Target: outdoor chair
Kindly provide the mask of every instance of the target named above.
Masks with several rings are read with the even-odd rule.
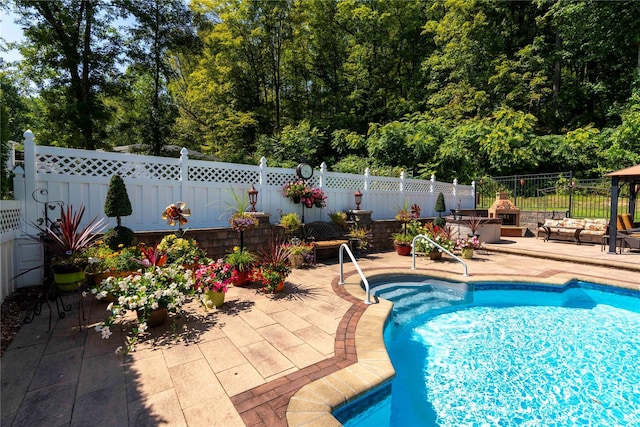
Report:
[[[619,230],[626,234],[636,233],[640,232],[640,228],[639,224],[632,222],[631,214],[627,214],[617,215],[617,226]]]
[[[634,234],[626,235],[624,237],[624,244],[627,248],[631,249],[640,250],[640,233],[632,233]]]

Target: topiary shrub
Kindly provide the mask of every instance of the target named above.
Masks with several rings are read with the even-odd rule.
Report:
[[[438,212],[438,217],[434,219],[434,224],[440,227],[442,227],[446,225],[446,221],[445,219],[441,217],[441,213],[446,211],[446,206],[444,196],[442,192],[440,192],[437,197],[437,198],[435,206],[435,211]]]
[[[113,250],[117,250],[120,244],[126,247],[131,246],[135,239],[135,235],[133,231],[127,227],[121,225],[121,217],[131,215],[132,211],[131,203],[127,193],[126,186],[124,182],[118,174],[112,176],[109,184],[104,207],[104,211],[107,217],[116,217],[117,221],[117,225],[115,228],[108,230],[104,237],[105,243]]]
[[[135,233],[130,228],[123,226],[117,226],[106,231],[103,237],[104,243],[111,249],[115,251],[120,249],[118,248],[129,247],[133,245],[135,241]]]

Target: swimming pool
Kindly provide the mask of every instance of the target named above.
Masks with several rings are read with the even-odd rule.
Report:
[[[420,282],[397,280],[391,283],[376,283],[375,295],[394,301],[394,309],[385,329],[385,343],[396,372],[394,380],[334,412],[334,416],[346,426],[539,426],[559,426],[578,425],[603,426],[640,425],[640,371],[637,367],[640,356],[640,292],[611,288],[584,282],[572,282],[562,287],[520,283],[476,283],[472,292],[465,284],[424,279]]]

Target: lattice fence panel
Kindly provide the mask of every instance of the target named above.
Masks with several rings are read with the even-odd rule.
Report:
[[[128,159],[134,158],[134,160],[97,158],[80,157],[72,155],[54,154],[39,154],[36,166],[37,173],[76,176],[104,177],[109,178],[115,174],[119,174],[124,178],[140,178],[158,180],[180,180],[180,167],[176,164],[172,165],[164,162],[158,162],[138,161],[138,156],[127,156]]]
[[[431,187],[431,183],[429,180],[428,182],[422,181],[409,180],[405,180],[404,185],[405,192],[406,191],[425,192],[429,192]]]
[[[22,222],[22,218],[21,209],[4,209],[0,211],[0,233],[2,233],[13,230],[20,229]]]
[[[400,179],[391,180],[387,179],[383,179],[372,177],[369,183],[369,190],[380,191],[399,191],[401,182]]]
[[[364,181],[363,177],[340,176],[338,175],[327,175],[325,178],[325,183],[326,187],[337,189],[344,189],[355,190],[364,188]]]
[[[234,168],[214,166],[198,165],[196,166],[190,166],[188,170],[188,178],[190,181],[201,182],[222,182],[227,183],[250,184],[259,182],[260,175],[259,170],[238,169]]]
[[[453,188],[454,188],[452,184],[443,183],[439,182],[436,182],[434,186],[434,193],[437,194],[441,192],[445,195],[453,194]]]
[[[267,172],[266,177],[266,184],[273,186],[284,186],[288,182],[294,181],[298,179],[295,173],[279,172]],[[318,185],[314,183],[312,183],[316,180],[313,180],[311,185]]]

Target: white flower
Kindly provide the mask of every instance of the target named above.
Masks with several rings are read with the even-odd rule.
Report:
[[[92,288],[91,291],[92,294],[96,295],[98,291],[97,288]]]
[[[82,291],[82,296],[83,298],[87,296],[87,292],[86,291]]]
[[[102,324],[97,324],[95,327],[95,331],[97,332],[101,332],[103,327]]]
[[[107,307],[107,311],[111,311],[113,308],[113,302],[112,302],[110,303],[109,303]]]
[[[121,353],[123,349],[122,346],[120,346],[116,348],[115,353],[115,354],[119,354]]]
[[[159,306],[159,305],[157,301],[155,301],[151,304],[151,308],[154,310],[160,307]]]
[[[103,327],[101,333],[102,339],[108,339],[112,334],[109,327],[108,326],[104,326],[106,327]]]
[[[139,325],[139,329],[140,333],[143,333],[148,329],[147,324],[148,323],[144,322]]]

